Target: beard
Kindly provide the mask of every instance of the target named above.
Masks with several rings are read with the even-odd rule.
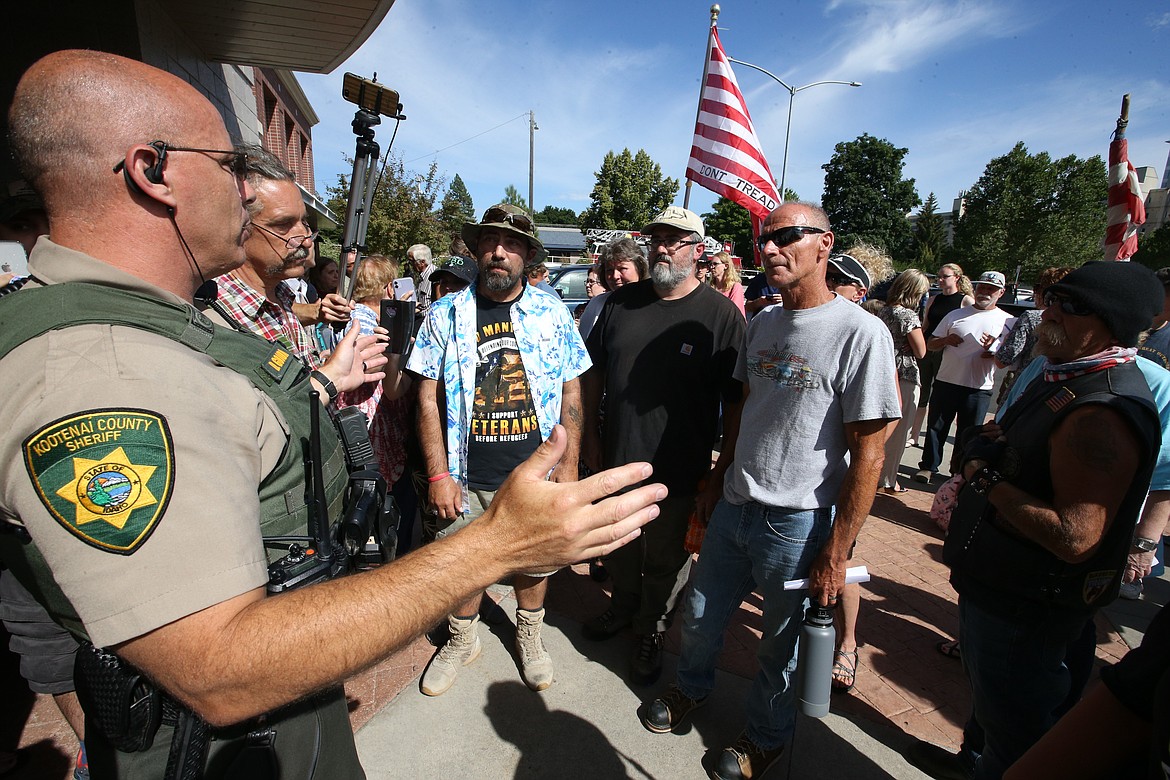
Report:
[[[695,266],[693,262],[683,264],[682,260],[671,261],[670,255],[660,254],[654,258],[651,267],[651,277],[653,285],[658,289],[668,291],[674,290],[684,281],[695,274]]]
[[[1037,354],[1049,357],[1063,349],[1068,343],[1067,335],[1062,327],[1053,322],[1041,322],[1035,330],[1036,340],[1034,350]]]
[[[490,263],[485,266],[481,275],[481,284],[485,290],[493,292],[506,292],[513,289],[521,278],[522,270],[514,274],[509,274],[506,265],[499,263]],[[498,269],[504,271],[504,275],[489,273],[490,269]]]

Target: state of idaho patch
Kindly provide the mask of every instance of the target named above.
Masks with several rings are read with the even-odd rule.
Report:
[[[154,412],[134,409],[103,409],[86,411],[54,421],[24,441],[25,465],[37,493],[48,511],[63,527],[83,541],[102,550],[125,555],[131,554],[146,541],[163,515],[172,492],[174,476],[174,453],[171,434],[164,418]]]

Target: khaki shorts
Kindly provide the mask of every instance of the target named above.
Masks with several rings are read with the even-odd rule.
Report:
[[[453,519],[441,519],[433,515],[424,515],[424,522],[433,524],[433,528],[429,529],[435,539],[440,539],[450,535],[467,526],[483,514],[493,501],[497,491],[492,491],[468,488],[469,510]],[[530,577],[549,577],[560,569],[555,569],[551,571],[536,573],[524,573]]]

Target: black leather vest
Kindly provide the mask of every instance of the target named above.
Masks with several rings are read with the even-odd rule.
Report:
[[[1049,438],[1052,430],[1073,410],[1089,404],[1105,404],[1128,421],[1141,446],[1139,466],[1115,516],[1106,528],[1104,539],[1090,558],[1080,563],[1066,563],[1041,546],[1008,530],[989,501],[966,485],[960,493],[944,548],[944,562],[951,566],[951,583],[960,594],[991,610],[1028,603],[1079,612],[1090,612],[1116,599],[1136,522],[1148,489],[1161,440],[1160,421],[1152,396],[1138,365],[1133,362],[1060,382],[1047,382],[1038,377],[1001,420],[1008,444],[996,467],[1012,485],[1049,503],[1053,499],[1049,454]]]

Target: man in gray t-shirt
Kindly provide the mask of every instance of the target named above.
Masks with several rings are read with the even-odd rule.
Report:
[[[705,491],[696,498],[696,514],[708,524],[692,586],[687,597],[677,682],[641,712],[642,725],[657,734],[673,730],[713,689],[715,663],[728,617],[753,589],[763,598],[763,636],[758,653],[760,668],[746,702],[746,727],[740,738],[718,756],[717,777],[760,777],[780,755],[794,733],[795,689],[790,677],[805,590],[783,590],[784,581],[808,577],[808,598],[823,606],[834,606],[843,587],[849,552],[872,504],[883,459],[886,427],[900,416],[892,339],[881,321],[827,289],[824,272],[834,238],[826,214],[814,205],[794,202],[782,205],[766,219],[759,240],[769,285],[782,290],[784,305],[766,308],[751,321],[734,375],[744,383],[744,401],[725,409],[724,446]]]

